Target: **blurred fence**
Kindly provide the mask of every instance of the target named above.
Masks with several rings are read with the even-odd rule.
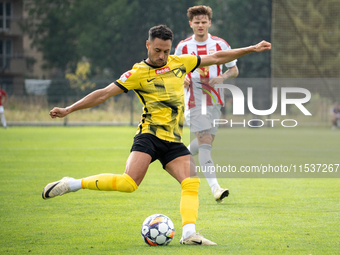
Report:
[[[266,119],[270,118],[281,119],[296,119],[300,125],[330,125],[330,112],[333,102],[332,95],[340,95],[340,88],[337,78],[322,79],[312,78],[291,78],[287,79],[283,78],[238,78],[224,83],[237,86],[242,91],[244,102],[244,115],[233,115],[234,103],[236,99],[235,95],[228,89],[224,89],[227,104],[224,107],[225,113],[222,117],[228,119],[232,118],[235,121],[254,119]],[[34,90],[34,84],[30,84],[25,96],[10,96],[8,101],[5,106],[5,114],[8,121],[9,125],[114,125],[137,125],[140,120],[142,112],[142,105],[133,91],[126,93],[122,93],[93,108],[74,112],[64,119],[50,119],[49,112],[54,106],[63,107],[70,105],[92,91],[93,89],[85,91],[70,89],[68,80],[53,80],[47,85],[40,81],[36,83],[37,90]],[[293,103],[287,104],[287,111],[286,115],[282,115],[281,107],[282,101],[282,88],[304,88],[310,93],[311,97],[308,102],[301,104],[313,115],[307,116]],[[276,108],[272,113],[264,116],[254,114],[248,104],[255,109],[261,111]],[[299,92],[294,93],[287,93],[286,99],[305,98],[306,94]],[[101,88],[110,83],[107,81],[98,80],[93,82],[97,85],[94,89]],[[248,95],[250,87],[252,91],[252,95]],[[277,94],[273,93],[276,89]]]
[[[109,80],[93,80],[95,87],[91,89],[84,90],[71,88],[68,80],[64,79],[56,79],[47,81],[35,80],[26,81],[25,91],[25,95],[21,96],[11,95],[5,106],[5,110],[6,118],[10,126],[17,125],[136,125],[139,121],[142,111],[142,107],[138,99],[132,91],[120,94],[93,108],[75,112],[63,119],[51,119],[48,112],[54,107],[65,107],[72,104],[92,91],[96,89],[102,88],[111,83]]]

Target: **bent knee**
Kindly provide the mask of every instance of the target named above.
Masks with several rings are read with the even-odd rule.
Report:
[[[138,186],[136,187],[135,187],[131,185],[127,186],[125,186],[125,188],[121,190],[122,192],[131,193],[137,190]]]
[[[123,192],[131,193],[138,189],[138,185],[136,183],[128,174],[124,173],[121,177],[119,181],[117,179],[117,190]]]

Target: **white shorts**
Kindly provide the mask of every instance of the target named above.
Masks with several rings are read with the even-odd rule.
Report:
[[[0,106],[0,114],[3,114],[4,112],[4,107],[2,106]]]
[[[211,135],[216,135],[218,127],[218,124],[215,124],[215,128],[213,124],[214,119],[220,119],[221,115],[221,110],[220,112],[221,106],[219,105],[215,105],[213,106],[207,106],[207,113],[206,115],[202,115],[201,111],[201,107],[197,107],[197,106],[189,110],[185,110],[185,116],[186,122],[189,127],[191,132],[194,133],[205,130],[210,130]]]

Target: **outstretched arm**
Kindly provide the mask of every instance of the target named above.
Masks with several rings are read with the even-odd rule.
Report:
[[[243,48],[235,49],[220,51],[215,52],[214,54],[201,56],[201,62],[199,67],[206,66],[224,64],[239,58],[247,54],[254,52],[260,52],[271,49],[271,43],[264,41],[263,41],[255,45]]]
[[[54,107],[49,113],[52,118],[56,118],[57,117],[61,118],[75,111],[92,107],[100,104],[107,100],[109,98],[123,92],[123,90],[113,83],[112,83],[106,87],[105,88],[96,90],[86,96],[70,106],[63,108]]]

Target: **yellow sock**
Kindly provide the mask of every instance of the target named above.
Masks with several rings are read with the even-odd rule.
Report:
[[[87,177],[82,179],[82,181],[81,185],[83,189],[99,190],[104,191],[112,191],[131,192],[135,191],[138,187],[134,180],[128,175],[125,172],[123,175],[107,174],[103,174]]]
[[[181,183],[182,193],[181,195],[180,210],[182,218],[182,225],[189,224],[187,223],[192,223],[196,224],[196,219],[197,219],[199,203],[198,196],[198,192],[199,188],[200,180],[199,178],[189,178],[191,177],[184,179]]]

